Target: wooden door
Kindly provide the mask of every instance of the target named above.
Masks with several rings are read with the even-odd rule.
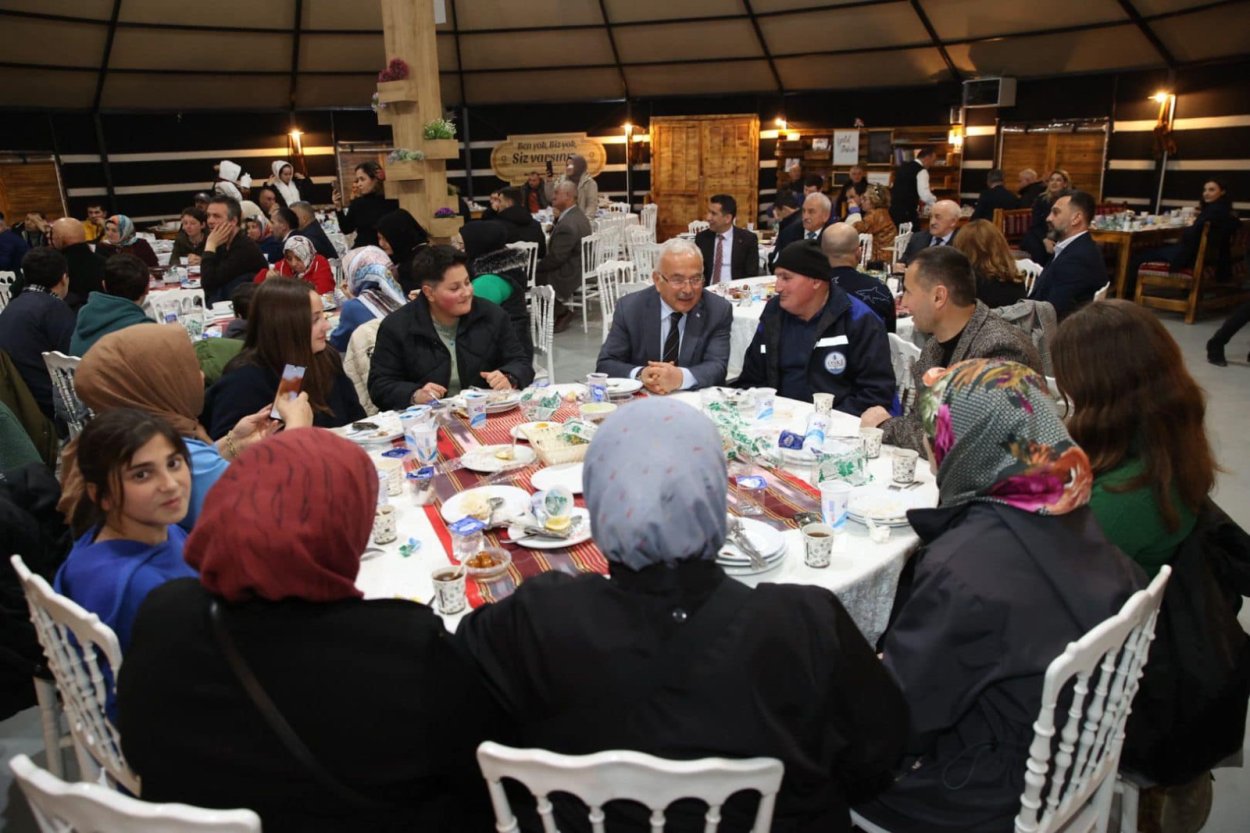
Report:
[[[700,117],[656,117],[651,120],[651,198],[658,206],[657,239],[663,240],[685,231],[692,220],[701,220],[706,216],[708,200],[714,194],[733,195],[738,205],[736,224],[743,227],[758,214],[758,161],[759,120],[754,114]]]
[[[1075,188],[1091,193],[1097,201],[1101,199],[1104,154],[1106,138],[1105,132],[1100,130],[1082,130],[1075,132],[1058,132],[1003,130],[999,166],[1004,170],[1008,183],[1014,182],[1015,175],[1024,168],[1033,168],[1044,181],[1050,171],[1059,168],[1067,171]]]

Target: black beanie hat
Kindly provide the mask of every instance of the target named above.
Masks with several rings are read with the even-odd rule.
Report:
[[[783,269],[810,278],[825,281],[832,281],[832,268],[822,250],[819,240],[805,240],[792,242],[784,248],[775,261],[774,269]]]

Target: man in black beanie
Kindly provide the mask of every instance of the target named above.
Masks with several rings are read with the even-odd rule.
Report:
[[[813,393],[832,393],[836,409],[857,416],[870,407],[881,406],[896,412],[895,382],[888,340],[883,324],[867,305],[831,283],[832,269],[817,240],[802,240],[786,246],[778,256],[775,265],[777,295],[767,303],[754,338],[747,350],[738,387],[773,387],[782,397],[811,402]]]

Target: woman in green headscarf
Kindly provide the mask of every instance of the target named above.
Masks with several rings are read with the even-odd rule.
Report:
[[[1068,434],[1051,401],[1043,377],[1017,362],[977,359],[928,372],[918,405],[939,488],[939,506],[907,513],[923,544],[904,572],[889,629],[882,639],[883,661],[902,688],[910,713],[908,749],[893,787],[857,810],[892,831],[957,831],[975,833],[1010,830],[1023,790],[1026,759],[1047,666],[1067,645],[1118,610],[1126,599],[1146,583],[1143,572],[1105,539],[1087,505],[1092,481],[1088,459]]]

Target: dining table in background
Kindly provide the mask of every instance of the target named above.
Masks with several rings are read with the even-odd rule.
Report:
[[[870,541],[866,527],[848,519],[829,568],[816,569],[805,565],[801,535],[792,518],[797,511],[819,512],[819,494],[808,483],[811,467],[792,463],[779,468],[744,466],[766,478],[765,514],[753,516],[781,531],[787,555],[779,566],[761,574],[737,578],[750,586],[765,582],[818,585],[833,591],[872,644],[885,630],[902,566],[919,541],[910,527],[897,527],[883,544]],[[388,499],[395,509],[398,540],[365,553],[356,584],[368,598],[407,598],[429,603],[433,600],[432,570],[454,563],[446,521],[441,516],[441,504],[456,493],[484,484],[517,486],[530,493],[537,465],[498,474],[477,474],[460,466],[463,453],[479,446],[507,442],[511,428],[522,423],[520,408],[488,416],[485,428],[471,431],[462,417],[453,416],[440,421],[439,439],[440,459],[433,482],[434,502],[417,506],[409,492]],[[572,547],[538,550],[507,544],[513,560],[505,576],[483,581],[467,579],[469,608],[460,613],[442,616],[450,631],[469,610],[507,596],[523,579],[552,569],[569,573],[607,573],[607,562],[592,541]],[[782,430],[803,431],[812,405],[778,397],[773,417],[759,424],[762,429],[776,433]],[[932,474],[924,467],[917,468],[918,486],[904,493],[917,505],[935,506],[938,494]],[[878,458],[867,462],[873,486],[884,489],[892,474],[888,446]],[[833,412],[831,435],[856,436],[859,426],[856,418]],[[700,393],[691,392],[672,395],[696,412],[700,409]],[[576,404],[564,405],[553,419],[559,420],[576,413]],[[730,510],[740,504],[736,485],[728,484]],[[496,531],[487,534],[488,547],[504,543]]]
[[[1177,221],[1136,226],[1128,229],[1120,228],[1102,228],[1092,225],[1089,232],[1093,240],[1102,246],[1116,250],[1116,261],[1109,278],[1116,298],[1124,298],[1124,290],[1134,249],[1153,248],[1177,241],[1186,227],[1186,223]]]

